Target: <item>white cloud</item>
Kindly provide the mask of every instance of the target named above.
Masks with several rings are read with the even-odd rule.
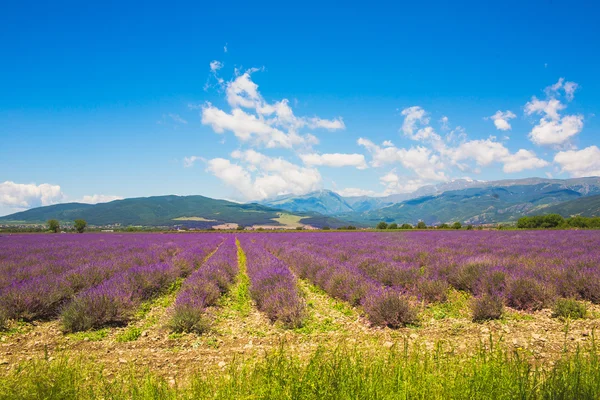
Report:
[[[215,73],[222,68],[223,68],[223,63],[219,62],[221,61],[213,60],[215,61],[210,62],[210,68],[211,72]]]
[[[84,195],[81,200],[77,200],[77,202],[84,203],[93,204],[110,202],[116,200],[120,200],[124,198],[120,196],[110,195],[95,194],[93,195]]]
[[[21,184],[10,181],[6,181],[0,184],[0,205],[18,210],[50,205],[58,203],[65,199],[65,195],[63,194],[59,185],[53,185],[45,183],[40,185],[32,184]]]
[[[536,126],[535,125],[529,135],[530,140],[537,145],[561,145],[568,141],[583,130],[583,115],[569,115],[563,117],[559,120],[553,120],[545,118],[542,118]]]
[[[550,146],[566,146],[574,136],[582,131],[584,123],[584,119],[582,115],[571,115],[561,116],[559,112],[567,107],[563,103],[554,96],[560,93],[561,88],[564,91],[567,101],[573,100],[574,93],[578,86],[575,82],[565,82],[564,78],[560,78],[558,82],[546,88],[545,90],[548,100],[540,100],[533,96],[531,101],[525,104],[525,111],[526,115],[539,114],[543,116],[529,134],[529,138],[535,145]]]
[[[519,172],[524,170],[542,168],[547,166],[550,164],[546,161],[538,158],[537,157],[534,152],[524,149],[520,149],[520,150],[503,158],[502,161],[504,163],[503,170],[504,172],[509,173]]]
[[[559,111],[564,109],[566,106],[562,104],[559,100],[552,98],[548,100],[540,100],[533,96],[530,102],[526,103],[525,107],[525,111],[527,115],[531,115],[535,113],[540,114],[545,114],[546,118],[554,120],[559,120],[560,118]]]
[[[443,181],[448,179],[442,170],[446,168],[439,156],[433,154],[432,150],[423,146],[411,147],[410,149],[398,148],[393,146],[381,147],[368,140],[369,139],[359,138],[358,144],[365,147],[371,154],[372,158],[371,164],[375,167],[383,166],[388,164],[401,163],[405,168],[413,170],[420,179]]]
[[[581,150],[576,150],[562,151],[557,153],[554,158],[554,162],[560,165],[563,172],[567,172],[573,177],[600,176],[600,149],[596,146],[591,146]]]
[[[397,174],[395,168],[380,178],[380,183],[386,187],[383,195],[387,195],[401,193],[411,193],[415,191],[421,187],[426,185],[427,183],[420,179],[408,179],[404,177],[401,177]]]
[[[358,188],[346,188],[339,190],[335,190],[335,192],[344,197],[348,197],[369,196],[377,196],[376,192],[370,190],[366,190]]]
[[[449,151],[450,156],[455,163],[460,167],[465,168],[458,163],[461,161],[471,159],[475,161],[478,166],[487,166],[496,162],[504,164],[503,171],[507,173],[519,172],[528,169],[542,168],[549,164],[545,161],[538,158],[532,151],[521,149],[513,154],[501,143],[490,138],[483,140],[473,140],[463,143],[456,148]]]
[[[273,158],[252,150],[245,151],[235,151],[231,154],[232,158],[239,160],[239,164],[223,158],[216,158],[208,161],[208,171],[236,190],[247,200],[260,200],[284,194],[304,194],[318,189],[321,182],[321,176],[317,169],[301,167],[281,158]]]
[[[320,154],[313,153],[309,154],[300,154],[299,156],[306,165],[311,166],[318,166],[341,167],[352,166],[361,169],[366,169],[367,166],[364,155],[360,154],[352,154],[332,153]]]
[[[290,148],[297,146],[309,147],[319,142],[313,134],[300,134],[299,131],[303,128],[335,130],[346,129],[343,121],[340,117],[330,120],[317,117],[308,118],[295,116],[286,98],[273,103],[268,103],[261,95],[258,90],[258,86],[251,78],[251,74],[259,70],[254,68],[248,70],[242,74],[237,73],[236,78],[226,84],[226,99],[232,109],[230,113],[224,111],[207,102],[202,108],[202,123],[211,126],[216,133],[222,133],[227,130],[233,132],[236,137],[242,141],[271,148],[277,147]]]
[[[188,122],[180,116],[178,114],[174,114],[170,113],[168,115],[174,122],[182,124],[187,124]]]
[[[197,161],[204,161],[204,158],[199,156],[191,156],[187,157],[188,156],[184,157],[183,162],[185,168],[189,168],[193,166]]]
[[[510,130],[511,126],[509,122],[510,119],[516,118],[515,114],[508,110],[504,112],[498,110],[495,114],[490,117],[493,121],[496,128],[503,131]]]
[[[403,124],[401,128],[404,134],[414,140],[420,140],[415,137],[414,132],[416,128],[417,124],[427,125],[429,123],[429,119],[424,109],[418,106],[413,106],[402,110],[401,114],[405,117]]]
[[[548,96],[553,96],[559,94],[561,89],[563,90],[567,101],[572,101],[574,97],[574,91],[578,88],[578,84],[574,82],[569,81],[565,81],[565,79],[561,77],[556,83],[546,88],[545,91]]]
[[[442,130],[446,131],[450,129],[449,124],[449,119],[447,116],[443,116],[440,120],[441,128]]]

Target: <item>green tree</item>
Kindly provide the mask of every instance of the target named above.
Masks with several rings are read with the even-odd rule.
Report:
[[[242,225],[238,225],[236,228],[236,230],[243,230],[246,228]]]
[[[451,227],[446,223],[444,223],[440,225],[439,224],[438,229],[448,229]]]
[[[78,219],[74,221],[74,226],[78,233],[83,233],[87,225],[87,223],[85,220],[81,219]]]
[[[398,229],[398,227],[397,223],[393,223],[389,225],[387,229]]]
[[[401,229],[411,229],[413,228],[412,225],[405,223],[401,225],[400,228]]]
[[[462,228],[462,227],[461,223],[457,221],[458,222],[453,223],[451,227],[453,228],[451,229],[457,229],[457,230]]]
[[[328,226],[324,226],[323,225],[322,230],[330,230],[330,227]]]
[[[379,223],[378,224],[376,228],[379,229],[387,229],[388,225],[386,222],[382,221]]]
[[[417,229],[427,229],[427,226],[424,221],[419,221],[417,225]]]
[[[49,230],[55,233],[58,233],[60,229],[60,225],[59,221],[55,219],[52,219],[47,221],[48,230]]]

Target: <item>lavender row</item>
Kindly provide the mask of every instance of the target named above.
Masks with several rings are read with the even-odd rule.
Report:
[[[334,234],[312,233],[274,235],[264,242],[266,246],[285,260],[299,276],[310,279],[331,294],[355,304],[362,304],[371,291],[357,288],[371,286],[384,297],[390,297],[389,293],[409,295],[428,302],[445,301],[448,286],[469,292],[476,296],[490,296],[501,299],[508,306],[525,310],[534,310],[550,306],[556,298],[573,298],[600,303],[600,233],[595,231],[477,232],[461,232],[359,233],[340,233]]]
[[[107,325],[120,325],[129,321],[142,302],[153,298],[161,294],[179,278],[183,278],[199,266],[208,253],[216,247],[223,238],[216,236],[207,236],[205,241],[196,243],[192,248],[183,250],[181,254],[173,252],[171,260],[152,265],[134,267],[117,274],[100,284],[82,292],[73,299],[63,310],[61,314],[61,320],[64,330],[72,332],[97,328]]]
[[[266,250],[262,244],[252,239],[251,235],[245,235],[240,238],[241,247],[245,251],[247,272],[250,282],[250,294],[260,311],[264,312],[271,321],[280,321],[291,327],[297,327],[302,324],[305,314],[305,302],[298,292],[296,279],[284,262]]]
[[[202,259],[217,243],[216,237],[204,236],[208,240],[204,243],[199,242],[197,237],[170,235],[139,234],[135,235],[114,235],[88,234],[86,235],[18,235],[0,238],[6,246],[2,246],[0,266],[5,267],[5,271],[16,265],[22,274],[0,289],[0,313],[11,319],[43,319],[55,317],[61,308],[73,298],[76,294],[97,286],[132,269],[165,263],[170,263],[177,267],[184,276],[196,267],[195,262]]]
[[[184,282],[173,307],[171,319],[171,328],[177,332],[192,332],[201,333],[206,330],[207,325],[203,315],[206,308],[215,305],[222,294],[226,293],[234,282],[239,270],[237,256],[237,250],[234,236],[229,236],[219,247],[213,255],[205,262],[203,266],[190,275]]]

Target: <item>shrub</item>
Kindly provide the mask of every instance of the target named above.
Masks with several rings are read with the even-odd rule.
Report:
[[[506,295],[507,305],[520,310],[529,310],[533,311],[540,310],[549,303],[553,296],[552,291],[542,283],[532,278],[524,277],[512,279],[507,282]]]
[[[208,320],[203,315],[203,310],[202,308],[186,306],[181,306],[179,307],[175,307],[170,318],[169,327],[174,333],[184,333],[182,332],[201,334],[205,333],[209,328]]]
[[[4,312],[0,311],[0,331],[3,331],[7,329],[8,321],[6,315],[5,316]]]
[[[448,282],[456,289],[474,293],[476,287],[484,269],[483,265],[475,263],[470,263],[457,266],[448,278]]]
[[[386,222],[382,221],[378,223],[376,227],[378,229],[387,229],[388,225]]]
[[[417,283],[417,294],[425,301],[430,303],[437,302],[442,303],[447,302],[449,285],[446,281],[438,279],[423,279]]]
[[[467,225],[466,230],[473,230],[474,228],[472,224],[468,224],[470,225]]]
[[[473,322],[480,322],[490,320],[500,319],[503,313],[504,307],[501,297],[494,295],[484,294],[482,297],[474,298],[471,304],[472,318]]]
[[[401,225],[400,228],[401,229],[411,229],[413,228],[412,225],[405,223]]]
[[[552,316],[556,318],[567,319],[578,319],[583,318],[587,315],[587,310],[586,305],[574,299],[561,298],[556,300],[553,307],[553,311]]]
[[[446,223],[442,223],[442,224],[438,226],[438,229],[448,229],[451,227]]]
[[[74,222],[74,226],[78,233],[83,233],[87,225],[87,223],[85,220],[81,219],[76,219]]]
[[[59,221],[55,219],[52,219],[47,221],[48,230],[49,230],[55,233],[58,233],[60,229],[60,225]]]
[[[402,294],[392,289],[374,291],[366,297],[364,308],[365,311],[371,324],[378,326],[386,326],[392,328],[399,328],[406,325],[415,323],[417,320],[417,311]]]
[[[506,285],[506,273],[502,271],[496,270],[494,271],[490,271],[481,278],[477,286],[477,294],[499,295],[505,291]]]
[[[330,230],[330,227],[328,226],[324,226],[323,225],[322,230]]]
[[[398,229],[398,225],[395,223],[393,223],[389,225],[387,229]]]

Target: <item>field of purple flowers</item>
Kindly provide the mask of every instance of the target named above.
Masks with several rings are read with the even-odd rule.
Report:
[[[154,297],[178,279],[186,276],[198,268],[207,255],[223,241],[223,237],[218,235],[202,235],[198,236],[130,234],[121,235],[87,234],[83,235],[23,235],[1,236],[0,241],[0,315],[8,319],[37,320],[52,319],[60,317],[67,331],[75,331],[126,322],[142,301]]]
[[[424,232],[353,232],[244,233],[236,236],[245,255],[244,271],[249,281],[248,292],[257,308],[272,321],[279,321],[290,327],[301,326],[307,312],[298,279],[306,280],[331,296],[360,308],[371,324],[395,328],[417,322],[419,310],[425,305],[445,303],[451,288],[472,295],[473,320],[501,318],[505,305],[517,310],[534,311],[553,306],[561,298],[600,304],[600,234],[596,231],[494,231]],[[14,235],[0,237],[0,317],[13,320],[44,320],[60,318],[64,331],[78,331],[127,323],[143,302],[159,296],[178,282],[183,282],[172,308],[172,327],[174,331],[206,331],[203,313],[234,285],[239,273],[236,238],[233,234],[110,234],[87,234],[83,235]]]
[[[565,298],[600,303],[600,233],[593,231],[463,231],[459,232],[362,233],[293,233],[273,235],[256,235],[255,239],[285,262],[298,277],[309,280],[332,296],[362,307],[373,324],[394,327],[413,322],[416,318],[415,309],[410,307],[410,302],[431,303],[446,302],[449,287],[472,294],[474,319],[490,319],[500,317],[504,305],[520,310],[533,311],[552,306],[558,298]]]

